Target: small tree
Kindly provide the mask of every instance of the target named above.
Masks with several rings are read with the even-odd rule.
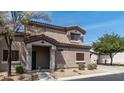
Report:
[[[12,75],[11,74],[11,60],[12,62],[11,55],[12,57],[11,53],[12,55],[11,51],[12,52],[11,46],[12,48],[12,44],[14,37],[15,33],[20,31],[21,28],[24,28],[23,25],[27,25],[29,21],[31,21],[33,19],[39,19],[37,20],[41,19],[48,20],[46,21],[50,20],[47,12],[43,12],[37,11],[38,12],[33,12],[29,11],[31,12],[25,11],[10,11],[6,12],[2,11],[1,13],[0,11],[0,25],[1,29],[0,30],[0,35],[4,36],[4,38],[6,42],[8,49],[8,76]]]
[[[119,52],[123,52],[124,50],[124,38],[120,36],[117,34],[111,33],[113,34],[106,34],[102,36],[102,37],[97,40],[99,41],[93,42],[93,50],[101,54],[105,54],[110,56],[111,61],[110,65],[111,64],[112,66],[113,60],[114,55],[115,55]]]

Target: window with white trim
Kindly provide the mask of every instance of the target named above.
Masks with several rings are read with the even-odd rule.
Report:
[[[76,61],[84,61],[84,53],[76,53]]]
[[[17,50],[12,50],[12,61],[19,61],[19,51]],[[7,61],[8,59],[8,50],[3,50],[3,61]]]

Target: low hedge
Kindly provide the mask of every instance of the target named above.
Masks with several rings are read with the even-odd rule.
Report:
[[[81,70],[85,70],[85,64],[83,63],[79,63],[78,65],[78,69]]]
[[[88,70],[92,70],[97,69],[97,64],[93,63],[91,63],[87,65]]]

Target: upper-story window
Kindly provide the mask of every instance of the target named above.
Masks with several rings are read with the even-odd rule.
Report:
[[[76,33],[71,33],[71,40],[73,40],[78,41],[80,38],[80,34]]]

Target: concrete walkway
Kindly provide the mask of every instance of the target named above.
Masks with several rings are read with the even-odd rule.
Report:
[[[40,72],[38,73],[39,81],[54,81],[57,80],[53,77],[47,72]]]
[[[76,79],[83,79],[87,78],[100,76],[109,75],[115,74],[124,73],[124,66],[108,66],[102,65],[98,65],[98,69],[106,71],[104,73],[92,74],[88,75],[84,75],[69,77],[62,78],[56,79],[62,81],[64,80],[64,81]]]

